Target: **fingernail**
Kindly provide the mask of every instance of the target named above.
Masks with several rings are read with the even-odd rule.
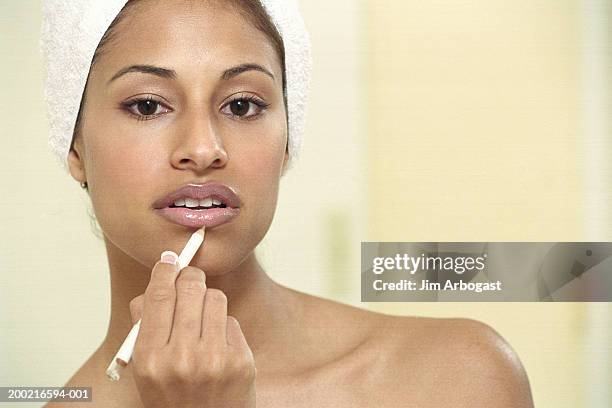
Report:
[[[176,264],[176,263],[178,259],[178,255],[172,251],[163,251],[161,255],[160,261],[163,263],[170,264]]]

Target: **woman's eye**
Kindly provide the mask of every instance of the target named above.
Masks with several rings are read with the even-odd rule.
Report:
[[[142,99],[129,102],[126,105],[131,114],[137,115],[140,120],[150,119],[161,114],[171,111],[159,102],[149,98],[150,99]]]
[[[260,115],[269,105],[262,101],[254,97],[242,97],[231,101],[223,107],[222,112],[234,117],[242,119],[252,119]],[[171,110],[161,103],[151,98],[134,100],[126,103],[124,105],[128,112],[137,117],[138,120],[147,120],[152,119],[160,115],[170,112]]]
[[[245,98],[240,98],[232,101],[225,105],[223,111],[230,115],[240,117],[238,118],[244,119],[249,118],[260,115],[261,113],[268,105],[261,101],[255,99]]]

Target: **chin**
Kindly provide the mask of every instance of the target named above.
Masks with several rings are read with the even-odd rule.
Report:
[[[221,259],[220,257],[210,256],[195,256],[189,266],[195,267],[201,269],[205,274],[207,278],[211,278],[223,276],[236,270],[242,265],[242,263],[230,257]]]
[[[253,253],[254,248],[247,246],[242,248],[239,242],[228,242],[225,240],[218,240],[213,236],[207,232],[204,242],[198,250],[189,265],[202,269],[207,276],[220,276],[235,270],[248,261]],[[181,247],[177,253],[180,253]]]

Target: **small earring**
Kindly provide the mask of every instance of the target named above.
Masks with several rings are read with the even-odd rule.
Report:
[[[88,189],[88,186],[87,181],[83,181],[85,182],[81,182],[80,185],[82,189]]]

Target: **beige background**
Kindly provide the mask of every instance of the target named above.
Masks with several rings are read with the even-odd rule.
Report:
[[[612,240],[609,104],[610,1],[602,0],[409,0],[301,0],[302,10],[313,40],[314,70],[307,129],[301,160],[283,179],[276,219],[259,252],[272,278],[295,289],[391,314],[471,317],[488,323],[510,342],[526,366],[537,407],[611,407],[612,338],[610,304],[555,303],[551,304],[359,303],[359,246],[361,241],[547,241]],[[61,386],[95,348],[105,333],[109,309],[107,266],[103,245],[90,231],[87,197],[67,174],[61,172],[47,148],[38,39],[40,8],[39,0],[0,1],[1,46],[0,173],[3,195],[0,205],[0,385]]]

